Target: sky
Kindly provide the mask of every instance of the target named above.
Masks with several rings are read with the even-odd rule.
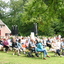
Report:
[[[1,0],[6,2],[6,3],[10,0]]]
[[[1,1],[5,1],[6,3],[11,0],[3,0]],[[9,8],[5,8],[7,9],[4,11],[9,12]]]

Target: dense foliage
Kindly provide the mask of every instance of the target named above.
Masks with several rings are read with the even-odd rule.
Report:
[[[22,35],[30,35],[30,31],[31,33],[33,31],[34,23],[37,23],[38,25],[38,35],[52,36],[55,35],[62,34],[60,35],[64,36],[64,24],[63,26],[64,22],[63,19],[64,21],[64,0],[11,0],[7,3],[4,2],[0,0],[0,11],[1,9],[0,14],[0,19],[1,19],[8,25],[10,29],[12,29],[11,26],[14,25],[18,25],[19,34]],[[6,12],[6,8],[10,9],[8,10],[10,11]]]

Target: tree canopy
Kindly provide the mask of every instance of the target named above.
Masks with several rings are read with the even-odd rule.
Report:
[[[60,35],[64,36],[64,24],[63,26],[64,22],[63,19],[64,21],[64,0],[10,0],[10,2],[6,3],[2,1],[0,1],[1,5],[0,3],[0,11],[1,9],[0,14],[1,17],[0,18],[1,19],[8,25],[10,29],[12,29],[11,26],[14,25],[18,25],[19,34],[22,35],[27,36],[25,35],[30,35],[30,32],[32,32],[34,27],[34,23],[37,23],[38,27],[38,35],[40,35],[51,36],[60,34]],[[7,12],[3,9],[7,8],[10,10]]]

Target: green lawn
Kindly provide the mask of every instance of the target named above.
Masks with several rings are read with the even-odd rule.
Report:
[[[58,57],[60,56],[56,57],[52,56],[55,55],[53,53],[49,53],[49,54],[51,57],[52,58],[47,58],[47,60],[43,60],[41,57],[37,58],[38,57],[31,58],[33,57],[27,57],[23,54],[20,55],[22,56],[12,55],[12,52],[6,53],[5,53],[1,51],[0,52],[0,64],[64,64],[64,57]]]

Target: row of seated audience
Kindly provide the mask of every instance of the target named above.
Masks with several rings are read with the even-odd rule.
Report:
[[[62,56],[60,52],[61,52],[62,49],[62,54],[64,54],[63,52],[64,48],[64,39],[62,38],[53,37],[51,38],[47,38],[45,37],[41,39],[39,37],[35,37],[35,39],[33,39],[29,37],[21,37],[23,38],[19,37],[15,37],[11,38],[10,37],[2,39],[0,37],[0,48],[2,48],[6,53],[10,50],[9,49],[13,50],[13,55],[15,55],[17,53],[19,56],[23,50],[24,55],[25,53],[26,55],[26,49],[27,49],[31,52],[28,52],[28,56],[32,56],[33,57],[32,53],[34,52],[35,54],[35,56],[39,57],[38,51],[39,52],[43,53],[43,59],[46,59],[46,57],[50,57],[48,54],[47,49],[46,51],[46,47],[49,47],[49,51],[51,51],[55,53],[55,55],[57,55]]]

